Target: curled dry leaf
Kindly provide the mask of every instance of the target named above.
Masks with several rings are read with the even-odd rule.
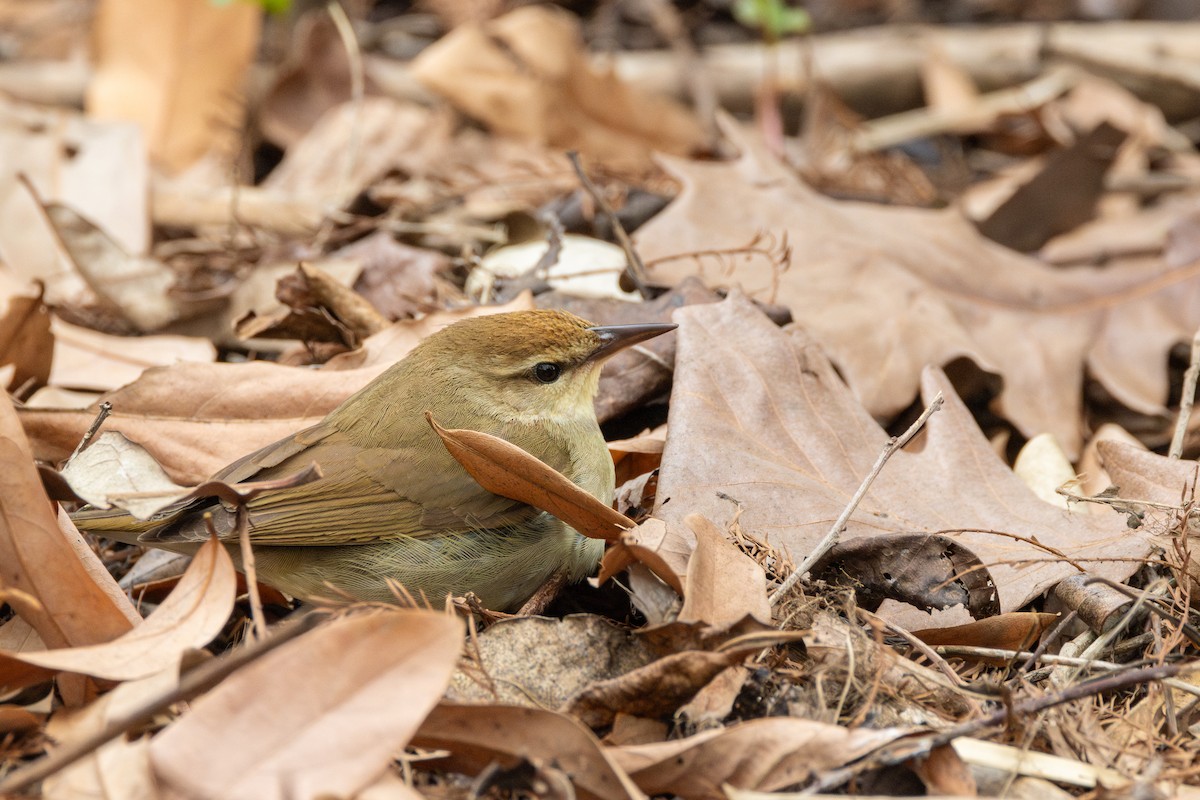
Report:
[[[724,799],[722,787],[725,783],[735,788],[769,791],[804,782],[815,774],[847,764],[902,735],[902,729],[852,729],[811,720],[794,718],[768,718],[754,720],[722,729],[708,731],[677,741],[610,748],[611,756],[648,795],[671,794],[689,798]]]
[[[154,612],[136,627],[112,641],[95,645],[17,654],[0,652],[0,684],[9,673],[11,662],[19,662],[55,672],[62,671],[78,673],[111,680],[136,680],[178,664],[183,651],[203,647],[221,632],[233,608],[237,578],[231,559],[223,546],[211,539],[200,548],[176,588]]]
[[[60,473],[75,494],[87,503],[102,509],[110,508],[116,502],[112,496],[133,493],[139,495],[138,500],[147,505],[121,506],[140,519],[146,519],[160,509],[185,496],[190,490],[173,482],[147,451],[116,431],[104,431],[94,438],[89,445],[66,464]]]
[[[0,399],[0,586],[22,591],[36,599],[39,607],[18,609],[49,647],[85,646],[109,641],[129,631],[137,617],[129,603],[116,600],[122,594],[92,553],[75,549],[59,527],[34,466],[32,453],[10,402],[7,397]],[[97,570],[89,571],[82,558],[96,562]],[[112,592],[103,589],[98,580],[107,580]]]
[[[1097,451],[1102,465],[1118,489],[1118,497],[1135,505],[1140,500],[1172,506],[1178,506],[1190,499],[1200,478],[1196,461],[1164,457],[1138,446],[1118,441],[1102,441],[1097,444]]]
[[[649,518],[630,531],[623,533],[617,542],[605,551],[595,583],[602,584],[615,575],[635,563],[643,564],[678,595],[682,597],[684,593],[683,577],[686,573],[686,565],[693,548],[690,541],[670,536],[666,525],[661,519]]]
[[[179,316],[179,310],[169,292],[175,281],[175,275],[165,264],[154,258],[129,253],[106,232],[68,206],[58,203],[43,203],[44,212],[68,257],[93,291],[140,331],[151,331],[161,328]]]
[[[617,541],[623,532],[632,528],[634,523],[540,460],[506,440],[481,432],[458,429],[445,429],[438,425],[430,412],[426,411],[425,417],[451,454],[482,487],[497,495],[526,503],[553,515],[586,536],[611,542]]]
[[[655,280],[672,283],[700,271],[710,283],[738,285],[752,296],[782,302],[823,344],[869,413],[888,418],[912,403],[921,369],[966,356],[1004,378],[1000,410],[1028,435],[1049,431],[1073,457],[1081,445],[1082,382],[1085,365],[1120,401],[1144,413],[1162,412],[1167,392],[1167,351],[1175,342],[1190,339],[1200,312],[1200,267],[1193,263],[1173,270],[1161,262],[1056,270],[984,239],[957,212],[889,207],[827,199],[809,188],[731,122],[724,127],[743,152],[740,160],[718,164],[669,158],[664,165],[685,184],[674,203],[638,231],[636,243]],[[688,253],[740,250],[757,230],[781,237],[804,255],[802,261],[781,272],[765,259],[694,260]]]
[[[450,616],[428,611],[387,609],[336,619],[282,646],[225,679],[220,686],[192,704],[191,711],[152,740],[150,754],[155,774],[170,788],[191,797],[264,800],[326,796],[348,797],[378,778],[405,745],[445,689],[462,649],[462,623]],[[205,769],[197,769],[196,753],[205,753]]]
[[[644,796],[621,768],[617,767],[610,757],[611,749],[603,748],[592,732],[577,720],[564,714],[547,710],[504,706],[463,706],[444,702],[435,707],[411,741],[417,747],[447,750],[448,755],[437,763],[455,771],[474,775],[497,761],[507,762],[532,755],[552,761],[571,777],[577,796],[594,800],[642,800]]]
[[[1058,614],[1038,612],[1010,612],[964,625],[913,631],[914,635],[929,645],[955,645],[994,648],[1019,651],[1032,649],[1046,630],[1056,623],[1059,618]]]
[[[688,513],[701,514],[720,527],[729,525],[736,513],[742,529],[799,560],[826,534],[876,460],[888,437],[841,381],[817,344],[800,328],[783,333],[745,299],[735,297],[719,304],[684,308],[677,312],[679,352],[669,420],[672,434],[665,447],[655,514],[668,523],[660,553],[689,551],[693,538],[682,522]],[[902,548],[892,550],[893,573],[916,566],[927,574],[921,585],[949,587],[977,612],[1016,610],[1083,564],[1117,581],[1131,575],[1150,548],[1147,540],[1127,532],[1120,518],[1073,515],[1040,502],[996,456],[942,373],[928,369],[922,380],[925,394],[945,393],[945,406],[925,427],[922,450],[894,453],[850,519],[843,538],[887,554],[891,536],[933,537],[987,568],[960,575],[953,559],[923,558],[921,565],[907,564]],[[969,583],[985,571],[996,597],[978,594]]]
[[[50,316],[38,293],[23,293],[9,290],[8,281],[3,279],[0,283],[0,366],[11,365],[13,369],[7,388],[15,390],[28,386],[39,387],[48,383],[52,368],[53,340],[50,327]]]

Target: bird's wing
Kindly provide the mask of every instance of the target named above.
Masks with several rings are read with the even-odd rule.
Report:
[[[290,475],[316,462],[325,476],[317,481],[285,489],[268,491],[247,502],[250,541],[257,545],[308,546],[345,545],[512,526],[534,518],[539,512],[526,505],[489,493],[476,484],[442,447],[361,448],[349,442],[339,430],[310,430],[244,458],[220,473],[226,480],[267,479]],[[173,522],[142,536],[142,542],[161,544],[202,541],[210,535],[202,514],[209,512],[221,540],[236,540],[236,518],[231,509],[212,501],[188,511]]]

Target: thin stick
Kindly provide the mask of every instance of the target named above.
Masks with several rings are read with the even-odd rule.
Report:
[[[1001,725],[1012,716],[1031,714],[1093,695],[1174,677],[1183,671],[1194,669],[1194,665],[1184,662],[1180,662],[1113,673],[1010,706],[1005,706],[986,716],[955,725],[938,733],[927,735],[923,741],[916,737],[903,739],[889,752],[886,745],[873,755],[849,766],[827,772],[812,785],[801,791],[800,795],[813,795],[840,787],[857,776],[874,769],[900,764],[922,756],[960,737],[972,736],[985,729]]]
[[[1189,366],[1185,372],[1181,394],[1179,411],[1173,436],[1168,455],[1171,459],[1179,459],[1182,455],[1185,437],[1195,397],[1198,377],[1200,377],[1200,328],[1193,336]]]
[[[929,405],[912,425],[900,437],[893,437],[887,442],[872,468],[852,498],[826,535],[775,591],[771,596],[770,601],[772,605],[777,605],[810,569],[835,546],[849,519],[892,454],[906,445],[920,430],[934,413],[941,408],[944,401],[943,395],[940,391]]]
[[[67,767],[124,733],[148,722],[174,704],[194,697],[213,687],[230,674],[316,626],[329,613],[322,611],[311,611],[293,622],[282,624],[272,636],[202,664],[182,676],[177,685],[156,697],[148,698],[139,705],[110,720],[100,731],[76,742],[63,745],[42,759],[12,773],[0,785],[0,797],[6,797],[22,791]]]
[[[1008,660],[1029,657],[1050,665],[1070,666],[1082,668],[1092,668],[1111,672],[1115,670],[1127,669],[1128,665],[1104,660],[1056,655],[1052,654],[984,647],[957,645],[946,645],[935,648],[939,654],[951,657],[985,658]],[[1195,696],[1200,696],[1200,686],[1173,678],[1164,678],[1162,684]]]
[[[236,517],[243,572],[246,579],[248,595],[255,638],[261,640],[267,636],[268,630],[263,611],[261,598],[256,577],[256,563],[250,539],[248,513],[245,505],[237,507]]]
[[[965,688],[962,679],[945,660],[930,646],[905,629],[891,622],[861,608],[855,608],[856,613],[865,620],[873,624],[881,624],[895,634],[903,638],[915,649],[926,657],[951,683],[956,688],[961,689]]]
[[[634,248],[622,224],[599,190],[587,175],[583,167],[578,153],[573,150],[566,153],[581,184],[594,201],[598,209],[610,219],[617,239],[626,255],[629,275],[644,300],[652,299],[648,286],[648,275],[643,261]]]
[[[96,417],[89,428],[83,436],[68,461],[76,457],[88,444],[96,434],[103,423],[110,414],[113,408],[112,403],[108,401],[103,401],[100,406]]]

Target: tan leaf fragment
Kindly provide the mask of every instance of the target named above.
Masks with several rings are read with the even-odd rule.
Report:
[[[13,369],[7,388],[13,390],[29,387],[37,388],[46,384],[51,374],[54,339],[51,334],[51,319],[40,296],[24,295],[5,291],[6,280],[0,287],[0,301],[3,305],[0,315],[0,366],[11,365]]]
[[[593,683],[564,703],[559,710],[577,718],[590,727],[599,728],[611,725],[619,713],[651,718],[669,717],[726,668],[739,663],[750,653],[762,650],[763,642],[756,642],[750,645],[728,651],[716,652],[692,651],[672,654],[618,677]]]
[[[264,800],[326,796],[350,796],[378,778],[413,735],[444,690],[460,654],[463,629],[461,622],[445,614],[416,610],[386,610],[340,618],[311,631],[236,672],[195,703],[185,716],[154,738],[149,749],[155,774],[170,787],[191,797]],[[196,769],[195,753],[205,753],[205,769]]]
[[[120,432],[149,451],[175,482],[188,485],[197,484],[238,458],[320,421],[324,415],[262,419],[191,419],[169,416],[113,413],[104,423],[104,429]],[[82,435],[96,418],[94,412],[51,409],[21,409],[19,416],[33,445],[36,457],[55,464],[70,456]]]
[[[43,785],[46,800],[74,800],[85,797],[102,799],[157,800],[162,797],[150,767],[148,737],[129,742],[124,736],[118,736],[77,762],[47,778]],[[179,666],[174,666],[138,680],[125,681],[90,705],[74,714],[55,714],[47,728],[47,733],[62,745],[69,745],[97,734],[109,724],[136,709],[152,698],[159,697],[177,687],[179,680]]]
[[[149,507],[139,509],[140,513],[125,504],[121,505],[140,519],[145,519],[161,508],[185,496],[190,490],[173,482],[148,452],[117,431],[104,431],[94,438],[87,447],[69,461],[60,473],[77,495],[91,505],[104,509],[111,508],[114,503],[112,496],[133,492],[139,493],[141,503],[150,503]]]
[[[872,466],[888,438],[840,380],[816,343],[799,327],[783,333],[742,297],[718,304],[683,308],[676,314],[679,354],[655,514],[668,524],[660,549],[667,552],[689,551],[693,545],[682,519],[689,513],[701,514],[718,526],[728,526],[741,506],[741,528],[799,560],[824,536]],[[946,406],[927,423],[921,449],[895,453],[850,519],[843,540],[886,553],[890,536],[939,537],[981,562],[997,596],[993,599],[962,597],[978,610],[998,601],[998,611],[1016,610],[1062,578],[1078,571],[1070,562],[1095,566],[1093,571],[1119,581],[1133,572],[1150,548],[1145,538],[1129,535],[1121,518],[1071,515],[1040,502],[992,452],[973,419],[940,372],[928,369],[922,379],[924,394],[945,393]],[[950,570],[943,579],[957,585],[967,577]],[[894,572],[904,568],[902,551],[892,557]],[[944,570],[950,565],[933,560],[926,566]]]

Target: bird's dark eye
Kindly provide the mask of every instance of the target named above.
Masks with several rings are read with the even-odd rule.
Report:
[[[561,366],[557,364],[549,362],[540,362],[533,367],[533,374],[535,379],[542,383],[550,384],[556,381],[561,376]]]

